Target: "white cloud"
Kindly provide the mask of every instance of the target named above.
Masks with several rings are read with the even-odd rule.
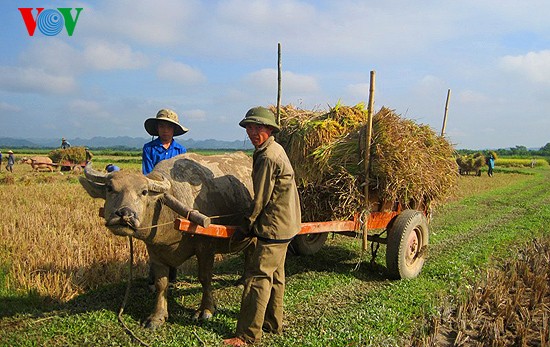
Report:
[[[181,84],[188,85],[199,84],[205,82],[206,78],[201,71],[183,63],[171,61],[168,61],[163,63],[158,67],[157,71],[157,75],[160,79],[172,81]]]
[[[282,72],[282,85],[284,85],[287,92],[290,93],[308,93],[319,92],[320,88],[317,81],[314,77],[300,74],[296,74],[290,71]]]
[[[417,87],[421,93],[425,93],[427,94],[435,92],[440,93],[441,90],[446,90],[447,87],[445,83],[441,78],[431,75],[425,75],[419,82],[417,86]]]
[[[112,43],[104,41],[97,41],[89,44],[84,50],[83,55],[88,65],[99,70],[126,69],[137,69],[145,66],[148,64],[148,60],[146,56],[139,52],[134,52],[131,47],[125,44],[116,43]]]
[[[89,40],[83,43],[83,49],[75,45],[70,45],[66,42],[59,39],[54,38],[52,39],[32,42],[26,50],[18,56],[22,66],[39,66],[45,70],[61,72],[65,74],[71,74],[80,73],[90,68],[98,70],[129,69],[135,69],[143,67],[148,64],[148,59],[145,54],[134,50],[130,45],[103,40]]]
[[[294,93],[305,94],[314,93],[320,90],[319,84],[315,78],[311,76],[296,74],[289,71],[283,71],[281,78],[281,90],[286,94],[296,94]],[[252,89],[261,91],[267,93],[277,93],[277,84],[278,74],[276,69],[263,69],[247,75],[244,80],[245,84]]]
[[[323,60],[329,57],[344,56],[350,60],[371,57],[382,57],[387,61],[410,54],[410,50],[418,52],[424,50],[429,44],[456,35],[453,21],[449,21],[451,6],[440,7],[414,3],[406,4],[391,2],[326,1],[319,3],[307,1],[279,0],[249,1],[245,0],[221,1],[213,14],[217,24],[211,28],[205,28],[214,41],[222,41],[239,53],[239,49],[245,41],[247,46],[263,52],[268,49],[276,50],[276,42],[282,42],[283,54],[290,51],[305,56]],[[203,39],[203,43],[211,41]]]
[[[351,84],[346,87],[348,93],[351,98],[355,98],[361,100],[368,100],[369,94],[370,85],[367,83],[360,83],[356,84]]]
[[[72,113],[81,117],[96,119],[100,118],[102,119],[106,119],[110,117],[110,113],[104,109],[102,105],[99,102],[95,101],[80,99],[76,99],[69,102],[68,108]]]
[[[186,26],[194,19],[202,19],[197,14],[198,1],[190,0],[186,1],[178,0],[137,1],[129,0],[118,0],[116,1],[102,1],[95,4],[86,6],[79,22],[81,32],[90,33],[102,33],[107,34],[118,39],[122,38],[126,40],[157,46],[181,42],[188,38]],[[210,23],[205,18],[204,23]]]
[[[231,88],[227,90],[226,90],[222,96],[220,101],[226,103],[242,103],[246,101],[247,99],[248,94],[241,89]]]
[[[21,110],[22,109],[18,106],[10,104],[6,102],[1,101],[0,104],[0,111],[15,112],[20,112]]]
[[[83,69],[83,64],[82,53],[77,49],[61,39],[55,38],[45,40],[34,40],[29,44],[28,48],[19,55],[19,60],[23,66],[33,67],[38,66],[47,71],[54,71],[68,75]]]
[[[199,109],[194,109],[192,110],[184,111],[182,115],[179,118],[181,123],[185,124],[186,120],[195,121],[202,121],[206,120],[206,111]]]
[[[301,26],[302,31],[308,28],[307,24],[312,24],[319,15],[314,6],[302,2],[285,0],[281,1],[259,1],[237,0],[221,1],[216,10],[215,17],[224,24],[218,29],[225,30],[229,28],[233,29],[224,33],[231,37],[236,31],[255,41],[261,36],[267,34],[275,36],[284,33],[295,35],[296,33],[295,29]],[[234,25],[239,22],[242,25]],[[218,34],[224,34],[221,30]]]
[[[56,94],[64,94],[76,90],[76,85],[74,79],[69,76],[55,74],[50,74],[41,69],[33,68],[5,67],[0,67],[0,88],[3,90],[13,92],[35,93]]]
[[[489,101],[490,101],[488,97],[482,93],[471,90],[463,90],[465,91],[461,91],[458,95],[458,100],[463,103],[485,103]]]
[[[534,82],[543,83],[550,83],[550,50],[544,50],[537,52],[530,52],[524,55],[512,56],[506,56],[501,58],[500,65],[503,69],[509,71],[524,75]]]

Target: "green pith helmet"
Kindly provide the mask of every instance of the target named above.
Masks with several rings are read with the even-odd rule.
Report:
[[[279,132],[280,128],[275,119],[274,113],[268,109],[264,107],[254,107],[247,112],[244,119],[239,122],[239,125],[244,128],[245,128],[247,124],[256,124],[268,126],[273,128],[273,133]]]

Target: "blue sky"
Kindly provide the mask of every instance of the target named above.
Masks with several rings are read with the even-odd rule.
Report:
[[[304,109],[325,109],[339,102],[349,105],[368,101],[369,71],[376,71],[375,109],[385,106],[406,117],[441,131],[447,90],[452,89],[446,136],[458,148],[500,148],[517,146],[540,147],[550,142],[550,2],[545,0],[433,1],[319,1],[271,0],[185,1],[178,0],[56,1],[4,0],[0,6],[0,137],[35,138],[117,136],[148,137],[142,123],[162,108],[171,108],[179,114],[181,122],[191,130],[183,137],[196,139],[242,140],[247,136],[237,123],[252,106],[276,104],[277,91],[277,43],[282,45],[282,104],[291,104]],[[58,35],[46,36],[37,28],[33,37],[29,35],[18,7],[54,9],[61,7],[83,8],[71,37],[64,28]]]

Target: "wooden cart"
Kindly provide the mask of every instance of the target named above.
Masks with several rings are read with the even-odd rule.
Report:
[[[381,212],[371,212],[362,218],[357,214],[353,220],[318,222],[301,223],[301,230],[291,243],[294,252],[301,255],[310,255],[318,251],[324,244],[329,233],[337,233],[353,237],[362,236],[364,230],[368,230],[367,240],[377,244],[386,244],[386,265],[390,277],[395,279],[406,278],[415,278],[420,272],[424,263],[429,239],[428,219],[426,211],[420,211],[412,209],[401,210],[400,204],[396,204],[395,208],[389,211]],[[207,223],[204,227],[185,218],[176,218],[174,225],[176,229],[188,234],[199,235],[221,238],[230,238],[237,226],[213,224]],[[366,229],[362,227],[361,219],[366,219]],[[371,232],[381,230],[383,231],[372,235]]]
[[[56,167],[61,171],[71,171],[77,173],[81,173],[85,167],[86,166],[86,162],[85,161],[81,162],[75,162],[68,160],[63,160],[58,163],[53,163],[52,165]]]
[[[291,243],[292,249],[299,254],[312,254],[318,251],[324,244],[330,232],[353,236],[362,236],[364,250],[368,241],[377,244],[386,244],[386,263],[389,275],[393,278],[415,278],[420,272],[425,260],[429,239],[428,218],[428,209],[423,206],[417,206],[418,209],[402,209],[399,203],[381,201],[376,191],[370,194],[369,185],[370,148],[372,141],[372,128],[374,97],[375,72],[371,70],[370,79],[369,100],[364,142],[364,170],[367,174],[363,185],[365,192],[365,200],[370,208],[360,216],[356,215],[352,220],[302,223],[300,231]],[[176,218],[175,223],[175,228],[185,233],[214,237],[229,238],[238,227],[232,226],[211,224],[201,226],[183,218]],[[375,235],[369,233],[375,230],[383,230]]]

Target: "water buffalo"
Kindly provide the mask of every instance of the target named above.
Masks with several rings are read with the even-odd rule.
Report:
[[[34,156],[36,157],[27,158],[23,158],[21,162],[24,163],[30,164],[34,171],[48,170],[48,171],[52,172],[54,171],[53,162],[49,157],[41,156]]]
[[[215,311],[215,307],[211,284],[215,254],[233,252],[244,248],[252,241],[248,240],[230,244],[229,239],[224,239],[184,234],[174,229],[173,222],[177,215],[167,202],[176,200],[184,206],[197,210],[208,216],[227,216],[213,221],[218,224],[241,224],[244,212],[250,207],[252,187],[251,175],[252,161],[244,152],[223,155],[203,156],[192,153],[183,154],[160,162],[151,173],[145,176],[140,173],[120,171],[107,174],[93,170],[90,165],[85,168],[85,177],[79,177],[80,182],[91,197],[105,199],[104,211],[105,225],[117,236],[132,236],[145,242],[155,276],[155,286],[157,295],[156,308],[143,324],[149,328],[155,328],[163,324],[168,317],[167,294],[169,266],[177,267],[192,256],[196,256],[198,261],[198,277],[202,287],[202,303],[194,315],[195,319],[210,319]]]

